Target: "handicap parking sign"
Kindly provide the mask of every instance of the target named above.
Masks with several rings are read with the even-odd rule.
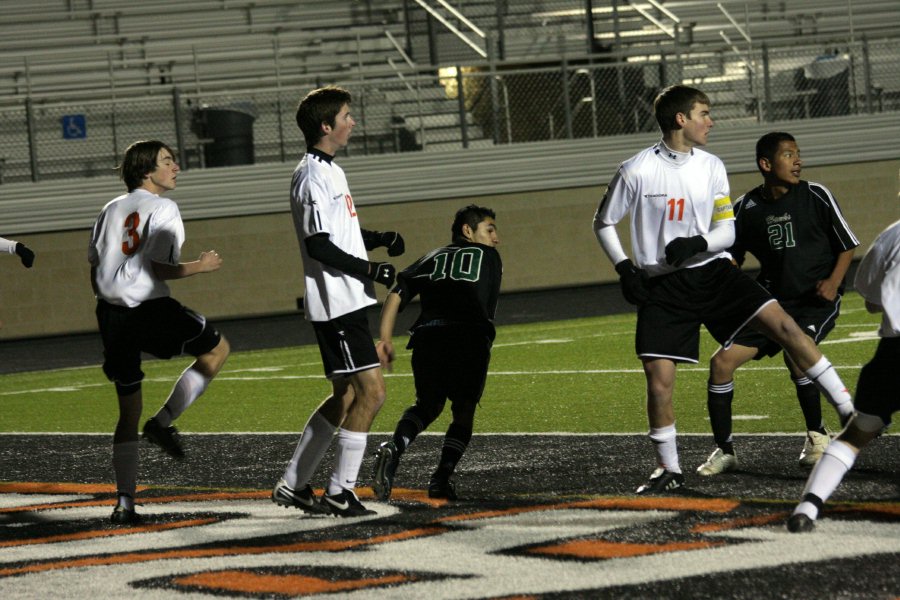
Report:
[[[64,139],[82,139],[86,138],[86,117],[82,114],[77,114],[75,115],[66,115],[61,118],[62,132]]]

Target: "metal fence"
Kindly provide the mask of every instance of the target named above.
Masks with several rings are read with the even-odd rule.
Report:
[[[31,181],[104,174],[114,167],[124,148],[135,139],[160,138],[177,147],[184,168],[206,168],[268,162],[294,162],[303,144],[293,118],[297,100],[306,91],[327,82],[347,86],[354,94],[353,112],[360,123],[346,153],[353,155],[445,150],[556,139],[606,136],[655,130],[651,101],[660,88],[678,81],[701,88],[711,96],[713,117],[720,126],[879,112],[900,111],[900,59],[894,40],[860,41],[838,45],[765,47],[743,53],[727,50],[684,53],[673,59],[664,55],[597,59],[597,55],[563,55],[551,61],[476,61],[450,68],[420,67],[402,62],[375,71],[285,78],[269,86],[254,88],[203,87],[200,91],[176,85],[150,86],[137,95],[118,92],[103,100],[27,99],[18,104],[0,108],[0,182]]]

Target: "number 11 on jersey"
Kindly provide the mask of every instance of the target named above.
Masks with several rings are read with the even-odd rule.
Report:
[[[672,221],[676,220],[681,222],[683,218],[685,201],[684,198],[677,199],[671,198],[667,201],[668,211],[668,220]],[[676,206],[677,208],[677,219],[676,216]]]

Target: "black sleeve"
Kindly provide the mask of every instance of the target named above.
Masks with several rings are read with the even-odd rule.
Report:
[[[363,229],[361,229],[363,239],[366,250],[370,251],[379,247],[386,245],[383,240],[384,234],[381,232]]]
[[[369,267],[369,262],[349,254],[340,249],[328,238],[328,234],[323,233],[308,237],[304,241],[308,253],[310,257],[321,262],[326,265],[346,273],[368,277]]]

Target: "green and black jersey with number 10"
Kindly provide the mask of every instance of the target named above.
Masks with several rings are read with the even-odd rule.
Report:
[[[734,206],[736,241],[730,251],[738,264],[742,264],[746,252],[753,254],[761,264],[761,270],[758,281],[780,300],[788,300],[815,297],[816,282],[829,277],[840,252],[856,247],[859,243],[846,221],[836,200],[828,189],[820,184],[802,180],[778,200],[767,200],[763,196],[760,188],[755,188],[737,200]]]
[[[502,260],[495,248],[475,243],[462,242],[435,249],[398,274],[398,282],[393,291],[400,294],[402,310],[418,294],[421,299],[421,313],[410,331],[414,336],[417,329],[432,326],[470,326],[482,331],[492,341],[495,336],[493,321],[497,305],[502,274]]]

